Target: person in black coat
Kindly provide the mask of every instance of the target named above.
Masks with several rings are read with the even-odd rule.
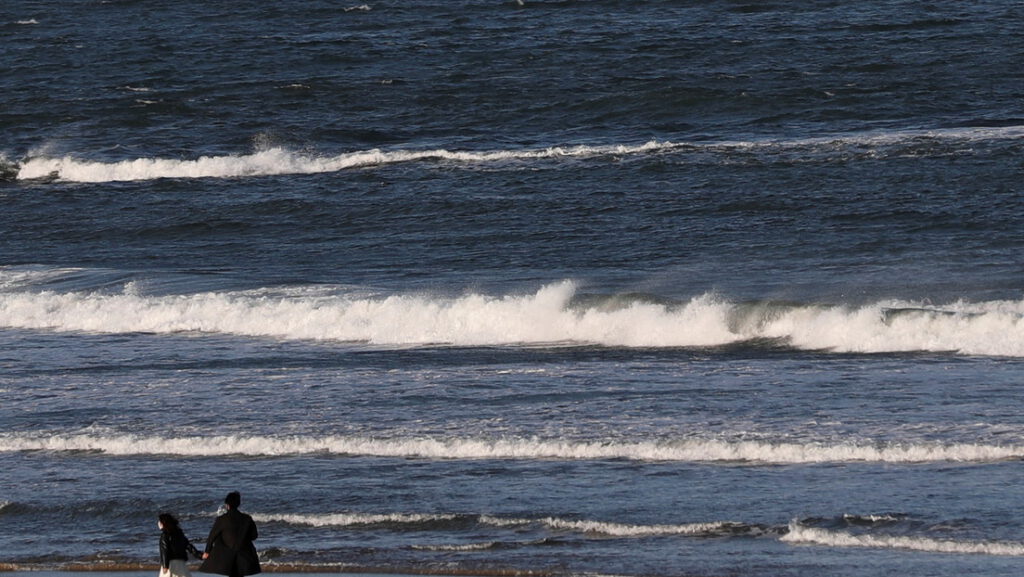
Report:
[[[203,562],[198,570],[205,573],[211,573],[233,577],[243,577],[260,573],[261,569],[258,555],[253,542],[258,536],[258,531],[252,517],[237,510],[241,500],[239,492],[230,492],[224,502],[227,511],[216,519],[210,532],[202,558]]]
[[[187,565],[189,552],[197,558],[202,557],[200,553],[192,544],[184,534],[176,518],[168,513],[159,513],[158,518],[158,525],[161,531],[159,546],[161,568],[160,577],[192,577]]]

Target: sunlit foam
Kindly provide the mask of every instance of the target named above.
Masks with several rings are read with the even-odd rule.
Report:
[[[1000,556],[1024,556],[1024,544],[1007,542],[945,540],[914,536],[903,536],[868,534],[853,534],[804,526],[794,522],[790,526],[788,533],[781,537],[782,541],[795,544],[821,545],[831,547],[845,547],[899,549],[928,552],[964,554],[976,554]]]
[[[585,460],[612,460],[710,462],[766,464],[806,464],[840,462],[922,463],[931,462],[991,462],[1024,457],[1024,445],[1009,445],[914,443],[810,443],[730,440],[691,438],[633,442],[522,438],[402,438],[384,439],[354,436],[274,436],[151,437],[128,434],[84,432],[65,434],[0,434],[0,452],[47,451],[63,452],[78,451],[120,456],[156,454],[201,457],[233,455],[270,457],[316,454],[326,455],[440,459]]]
[[[165,178],[232,178],[289,174],[318,174],[357,168],[411,162],[428,161],[457,162],[469,164],[597,157],[614,157],[672,153],[677,152],[728,156],[737,151],[806,156],[810,158],[837,152],[843,154],[849,149],[870,148],[873,154],[881,154],[880,147],[900,146],[899,154],[908,154],[902,145],[919,141],[937,141],[968,143],[989,140],[1014,140],[1024,137],[1024,126],[922,130],[875,131],[796,139],[761,138],[749,140],[726,140],[691,142],[652,141],[636,144],[554,146],[545,148],[472,151],[441,149],[418,150],[412,149],[381,150],[374,149],[333,154],[313,154],[280,147],[267,147],[252,153],[180,159],[162,158],[140,158],[109,162],[93,161],[71,155],[55,156],[47,146],[35,151],[21,164],[18,179],[58,178],[65,181],[88,182],[132,181]]]
[[[574,303],[577,287],[573,281],[555,283],[526,294],[489,295],[474,293],[452,297],[409,294],[370,296],[366,294],[276,294],[266,291],[202,293],[152,297],[130,282],[121,293],[18,291],[19,284],[31,279],[21,272],[0,276],[0,286],[12,289],[0,294],[0,327],[109,333],[215,333],[255,337],[350,342],[392,346],[451,345],[468,346],[573,344],[618,347],[704,347],[767,339],[800,349],[863,353],[933,351],[978,355],[1024,356],[1024,301],[956,302],[940,307],[901,301],[885,301],[856,307],[765,303],[734,303],[710,293],[676,304],[662,304],[639,300],[616,301],[616,306]]]

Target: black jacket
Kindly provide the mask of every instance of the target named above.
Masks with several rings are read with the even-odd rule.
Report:
[[[173,532],[163,531],[159,542],[161,566],[169,569],[170,561],[176,559],[188,561],[188,553],[192,553],[196,558],[200,558],[201,554],[190,542],[184,534],[180,528]]]
[[[253,575],[261,572],[260,562],[253,542],[258,536],[258,531],[252,517],[234,509],[230,510],[216,519],[208,537],[205,552],[210,555],[200,566],[198,571],[235,577]]]

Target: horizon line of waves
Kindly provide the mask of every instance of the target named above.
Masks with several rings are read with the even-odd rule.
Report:
[[[844,532],[804,526],[796,522],[792,522],[788,532],[779,539],[789,544],[816,545],[843,548],[863,548],[898,549],[925,552],[963,554],[973,554],[999,556],[1024,556],[1024,543],[979,541],[962,541],[946,540],[922,537],[861,534],[857,535]]]
[[[532,438],[474,439],[462,438],[440,439],[418,437],[389,439],[337,436],[314,437],[310,436],[226,436],[162,438],[128,434],[103,435],[91,433],[48,435],[38,433],[0,434],[0,452],[64,452],[91,453],[113,456],[168,455],[204,458],[236,455],[249,457],[314,456],[356,456],[450,460],[626,460],[646,462],[742,463],[760,465],[786,464],[865,463],[911,464],[937,462],[989,463],[1024,458],[1024,445],[1005,445],[915,443],[835,444],[705,439],[633,442],[542,440]]]
[[[610,296],[599,300],[577,298],[577,285],[571,280],[540,287],[535,293],[492,296],[473,293],[458,296],[334,294],[276,294],[268,291],[214,292],[157,296],[144,295],[145,284],[126,283],[122,292],[80,292],[28,291],[20,286],[0,291],[0,327],[65,332],[174,334],[178,333],[225,334],[248,337],[357,343],[379,346],[539,346],[562,345],[640,348],[717,347],[745,343],[776,342],[795,349],[841,353],[935,352],[974,355],[1024,357],[1024,301],[955,302],[942,306],[906,301],[882,301],[860,306],[761,302],[735,303],[709,292],[678,303],[653,302],[645,298]]]
[[[434,161],[473,164],[565,158],[613,157],[666,153],[678,151],[712,155],[762,150],[768,153],[806,151],[819,155],[832,151],[845,155],[846,151],[869,148],[872,156],[891,154],[902,156],[915,153],[905,146],[921,142],[974,143],[981,141],[1016,141],[1024,138],[1024,126],[970,127],[934,129],[881,130],[800,138],[755,138],[748,140],[716,140],[684,141],[652,140],[639,144],[569,145],[539,148],[480,151],[438,149],[420,150],[391,150],[371,149],[332,155],[321,155],[291,150],[283,147],[270,147],[247,154],[199,157],[194,159],[140,158],[111,162],[90,161],[70,155],[55,157],[42,155],[30,156],[20,163],[0,157],[0,180],[56,180],[91,183],[147,180],[163,178],[234,178],[297,174],[316,174],[410,162]],[[924,156],[931,154],[929,146],[918,153]]]

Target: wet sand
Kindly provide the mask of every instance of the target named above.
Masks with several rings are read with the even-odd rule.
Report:
[[[0,577],[82,577],[82,573],[86,573],[91,577],[158,577],[157,569],[149,570],[133,570],[85,569],[81,569],[52,571],[48,570],[22,569],[11,571],[0,571]],[[264,572],[286,577],[290,575],[297,577],[336,577],[340,574],[353,577],[416,577],[412,574],[352,572],[340,569],[335,571],[321,572],[305,571],[293,572],[272,569]],[[202,574],[193,573],[193,577],[197,577]]]
[[[359,567],[333,566],[314,566],[290,564],[264,564],[262,572],[282,577],[338,577],[342,574],[346,577],[420,577],[424,575],[450,577],[552,577],[549,573],[502,571],[461,571],[457,569],[409,568],[400,571]],[[20,564],[0,563],[0,577],[82,577],[87,574],[91,577],[158,577],[158,566],[143,564],[89,564],[85,563],[62,565],[58,570],[35,564]],[[205,577],[209,574],[199,573],[193,570],[193,577]]]

